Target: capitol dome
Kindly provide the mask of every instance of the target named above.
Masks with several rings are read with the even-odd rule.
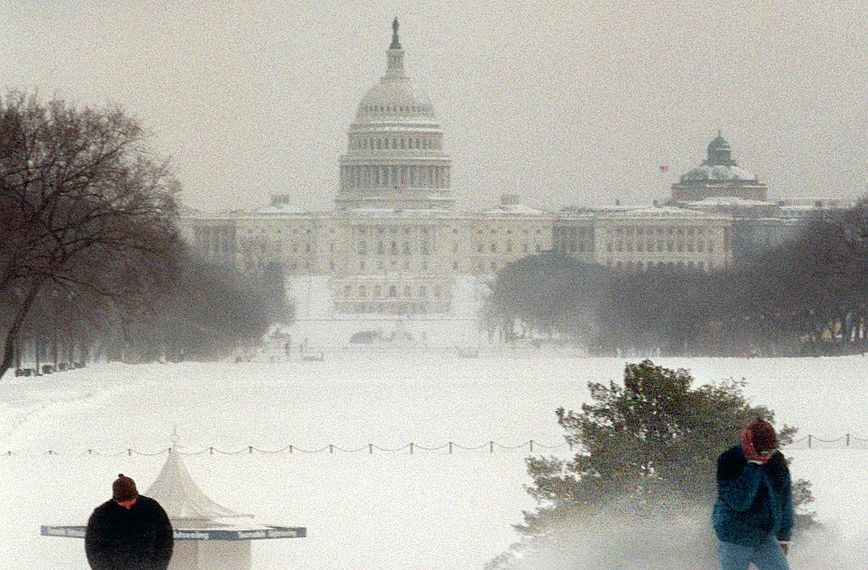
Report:
[[[404,67],[404,53],[398,37],[398,22],[396,17],[393,23],[393,37],[387,53],[387,70],[385,75],[364,95],[359,104],[356,116],[356,122],[374,121],[383,119],[390,120],[405,118],[414,120],[420,118],[434,118],[433,108],[426,94],[414,85],[406,74]]]
[[[398,37],[399,24],[396,17],[392,24],[392,41],[388,48],[386,73],[362,97],[349,130],[347,152],[340,157],[340,190],[336,199],[337,208],[375,208],[410,209],[451,208],[454,201],[449,191],[451,160],[443,150],[443,132],[434,114],[433,106],[425,93],[413,84],[404,69],[404,52]]]
[[[426,94],[416,87],[406,76],[393,78],[386,75],[366,93],[359,104],[356,116],[356,121],[367,121],[381,119],[393,119],[405,117],[410,119],[425,118],[434,118],[433,108]]]

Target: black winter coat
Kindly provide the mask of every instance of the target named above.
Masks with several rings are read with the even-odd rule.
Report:
[[[88,561],[93,570],[166,570],[172,555],[174,541],[173,536],[173,529],[166,513],[156,500],[140,495],[131,509],[127,509],[110,500],[95,509],[88,522],[85,539],[85,548]]]

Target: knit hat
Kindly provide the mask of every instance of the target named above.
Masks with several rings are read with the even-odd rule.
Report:
[[[135,498],[139,495],[134,480],[125,476],[121,473],[112,485],[113,495],[113,499],[120,501],[127,501]]]
[[[750,441],[757,452],[770,451],[778,448],[778,440],[773,426],[768,422],[758,417],[747,426],[746,430],[750,435]]]

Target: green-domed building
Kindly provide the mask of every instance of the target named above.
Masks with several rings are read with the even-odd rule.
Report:
[[[757,177],[738,165],[732,158],[731,148],[727,140],[723,138],[720,131],[707,147],[707,157],[700,166],[689,171],[681,176],[679,182],[672,185],[672,201],[677,202],[694,202],[717,197],[728,197],[763,202],[767,200],[768,188],[766,184],[760,183]]]

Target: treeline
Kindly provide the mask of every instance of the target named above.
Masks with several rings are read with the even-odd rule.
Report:
[[[34,96],[12,92],[0,100],[0,339],[3,343],[0,376],[23,361],[50,358],[80,363],[98,351],[103,356],[131,361],[216,357],[258,337],[269,324],[269,301],[262,285],[246,282],[223,269],[203,264],[188,251],[179,236],[176,195],[180,187],[166,161],[150,151],[144,129],[118,109],[78,109],[58,99],[44,104]]]
[[[864,202],[850,210],[816,217],[797,238],[734,267],[710,272],[655,269],[632,273],[615,271],[596,265],[583,264],[570,257],[551,252],[522,259],[499,271],[485,309],[485,321],[491,331],[510,341],[523,336],[551,336],[586,346],[591,352],[602,354],[619,352],[703,355],[786,355],[860,352],[866,349],[865,303],[868,298],[868,255],[865,248],[868,231]]]
[[[94,359],[135,363],[159,361],[210,360],[228,356],[242,347],[255,345],[266,331],[268,324],[279,317],[270,308],[266,294],[260,284],[250,282],[228,269],[208,264],[181,249],[179,253],[186,263],[177,265],[159,281],[138,292],[144,299],[127,298],[123,300],[83,294],[70,294],[55,290],[39,299],[19,333],[13,365],[17,367],[60,362],[82,364]]]

